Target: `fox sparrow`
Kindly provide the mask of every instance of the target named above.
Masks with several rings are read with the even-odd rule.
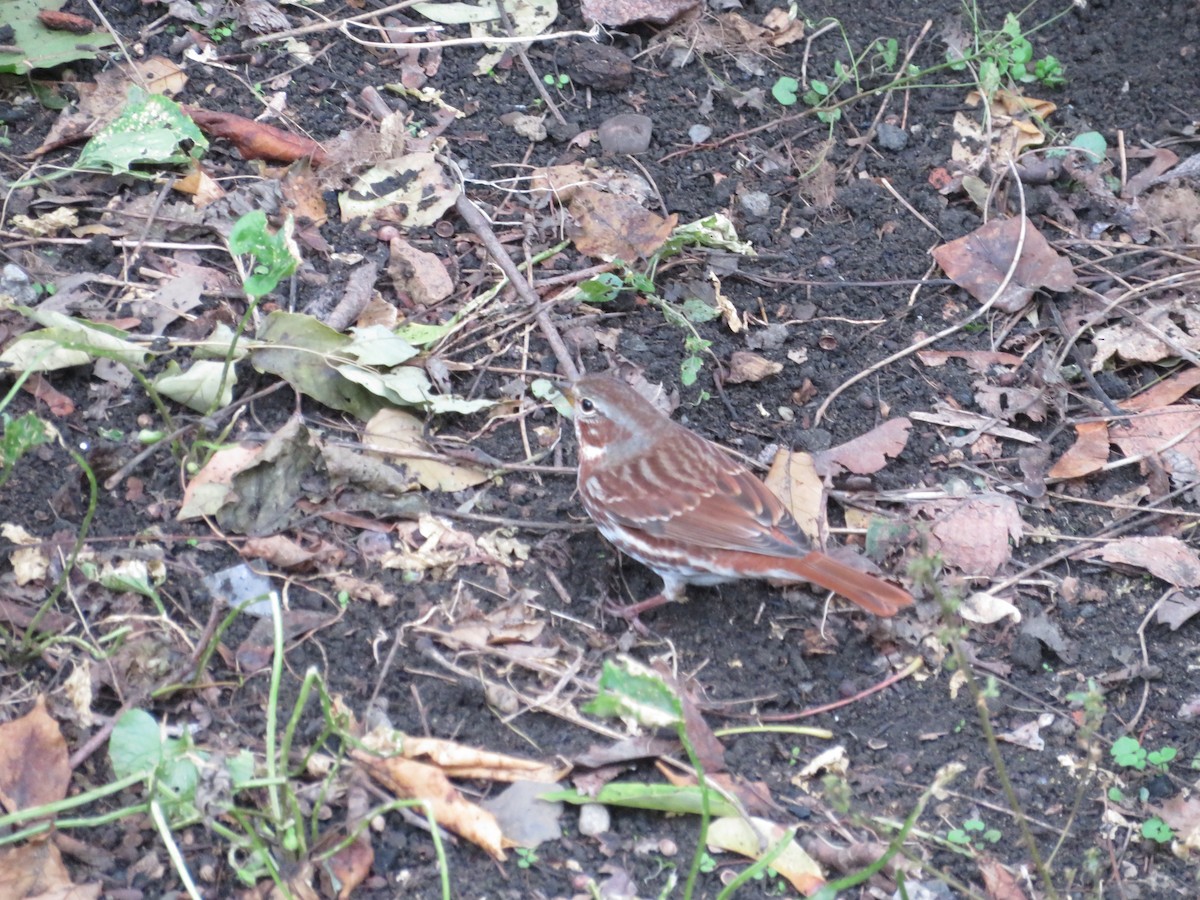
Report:
[[[665,416],[629,386],[609,376],[585,375],[564,389],[573,406],[579,458],[578,488],[584,506],[602,534],[618,549],[655,571],[664,581],[662,593],[620,611],[636,625],[641,612],[683,597],[686,584],[712,585],[744,578],[813,583],[843,596],[878,616],[891,616],[914,601],[905,590],[816,551],[786,508],[762,481],[717,446]]]

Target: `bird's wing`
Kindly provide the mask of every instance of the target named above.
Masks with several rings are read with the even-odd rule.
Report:
[[[609,468],[604,474],[604,515],[615,524],[688,545],[721,550],[750,552],[783,557],[802,555],[812,549],[809,541],[778,498],[759,479],[712,444],[682,428],[671,436],[672,456],[648,455]]]

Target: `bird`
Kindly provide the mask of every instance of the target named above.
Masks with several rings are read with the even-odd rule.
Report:
[[[585,509],[603,536],[616,548],[654,571],[664,582],[660,594],[616,610],[638,630],[645,631],[640,614],[672,601],[684,600],[687,585],[709,586],[744,579],[766,579],[787,583],[812,583],[842,596],[877,616],[890,617],[914,602],[904,589],[817,551],[780,499],[750,470],[719,447],[665,415],[628,385],[607,374],[587,374],[561,387],[571,404],[578,447],[578,492]]]

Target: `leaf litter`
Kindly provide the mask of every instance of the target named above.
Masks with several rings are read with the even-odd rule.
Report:
[[[355,596],[371,596],[369,585],[337,572],[345,552],[306,525],[315,514],[388,536],[388,547],[377,559],[404,572],[409,585],[457,584],[457,592],[421,609],[434,625],[422,637],[459,653],[475,654],[470,669],[444,657],[446,676],[481,685],[483,692],[514,717],[534,709],[552,712],[579,726],[585,720],[576,709],[591,687],[569,647],[549,640],[542,595],[516,586],[522,570],[537,553],[519,524],[467,530],[458,516],[488,515],[492,494],[513,484],[498,470],[454,460],[433,451],[414,412],[447,416],[479,414],[485,430],[536,415],[532,404],[499,404],[495,396],[458,396],[448,389],[468,382],[467,346],[481,346],[504,364],[530,365],[528,309],[514,280],[476,308],[455,293],[459,260],[446,244],[411,237],[414,227],[451,225],[449,236],[470,245],[477,235],[456,233],[447,214],[463,187],[437,154],[454,148],[445,143],[413,144],[409,154],[398,140],[377,160],[376,176],[353,182],[367,167],[361,166],[338,187],[351,205],[342,208],[343,224],[361,213],[363,226],[397,225],[405,234],[387,241],[391,262],[388,274],[399,303],[362,291],[354,305],[379,319],[357,319],[332,329],[318,317],[265,306],[235,346],[228,329],[229,312],[204,308],[218,289],[182,249],[176,255],[180,274],[134,315],[146,322],[137,339],[97,314],[41,320],[43,331],[16,342],[5,339],[5,360],[21,371],[49,371],[101,362],[131,372],[154,364],[157,389],[170,400],[206,414],[231,406],[231,398],[244,392],[245,366],[233,361],[247,359],[262,379],[280,379],[327,411],[341,412],[378,439],[388,438],[399,453],[367,457],[330,439],[323,427],[299,427],[299,417],[267,428],[202,456],[186,472],[187,494],[167,514],[215,515],[227,532],[251,535],[242,550],[278,572],[320,571],[326,584]],[[1026,351],[1002,334],[991,349],[922,350],[919,357],[927,366],[965,363],[980,375],[967,393],[933,400],[934,412],[894,417],[884,408],[876,428],[836,448],[805,454],[780,451],[773,479],[814,537],[825,530],[829,481],[847,474],[889,476],[889,460],[903,460],[924,424],[936,424],[951,451],[929,460],[931,473],[945,481],[942,464],[1003,465],[1012,442],[1044,446],[1042,424],[1062,414],[1037,384],[1017,382]],[[570,226],[574,252],[605,261],[651,259],[679,233],[675,216],[650,212],[655,192],[644,176],[615,164],[602,174],[595,165],[541,176],[553,204],[542,227]],[[979,483],[932,501],[893,493],[885,500],[926,519],[927,532],[949,568],[976,582],[997,581],[1013,570],[1012,550],[1032,532],[1022,519],[1023,506],[1005,491],[1017,483],[1001,468],[987,488]],[[1185,392],[1147,407],[1123,406],[1129,416],[1105,423],[1077,422],[1080,440],[1044,478],[1080,480],[1103,470],[1112,444],[1128,458],[1157,459],[1181,486],[1196,471]],[[731,377],[724,382],[768,389],[785,371],[782,358],[799,367],[846,345],[832,334],[809,347],[749,343],[767,333],[768,306],[727,291],[714,270],[705,300],[728,332],[714,361],[728,361]],[[1193,352],[1191,313],[1186,301],[1150,305],[1143,321],[1169,340],[1135,325],[1105,323],[1082,335],[1094,348],[1091,368],[1098,373],[1133,364],[1166,364],[1180,350]],[[981,303],[990,301],[1005,274],[1018,239],[1013,215],[970,235],[967,243],[940,247],[939,263]],[[1029,220],[1023,226],[1026,243],[1014,283],[995,306],[1026,315],[1036,328],[1038,292],[1067,292],[1075,286],[1071,266]],[[1195,556],[1177,538],[1136,536],[1107,543],[1097,556],[1109,562],[1139,566],[1168,581],[1187,582]],[[430,113],[430,129],[445,129],[458,113],[424,86],[437,73],[441,52],[426,55],[412,42],[399,49],[407,98]],[[1003,93],[989,111],[1000,127],[999,152],[1016,152],[1045,138],[1028,114],[1031,105],[1044,118],[1052,109]],[[320,185],[298,168],[286,204],[314,223],[291,232],[307,253],[343,252],[322,244]],[[157,358],[140,336],[169,335],[185,320],[218,361],[194,358],[158,374]],[[1098,173],[1072,162],[1072,172],[1092,202],[1118,214],[1134,241],[1143,239],[1137,210]],[[229,142],[247,157],[272,158],[275,151],[254,149],[265,136],[290,146],[295,135],[225,115],[209,137]],[[174,642],[147,630],[138,634],[114,667],[113,687],[143,683],[134,669],[175,651]],[[500,616],[475,615],[461,593],[465,569],[478,565],[498,594],[521,599]],[[478,804],[453,800],[461,831],[478,835],[490,855],[504,853],[504,830],[489,825]],[[614,324],[602,329],[589,323],[596,349],[618,364],[647,359],[629,348],[641,336]],[[801,39],[801,22],[775,17],[769,32],[732,22],[750,44],[785,46]],[[1058,625],[1039,614],[1021,632],[1067,660],[1072,650]],[[561,429],[542,423],[523,431],[525,463],[557,450]],[[272,627],[263,626],[240,646],[236,656],[251,669],[272,661]],[[198,179],[186,202],[213,207],[218,192],[203,187],[203,173],[175,147],[163,144],[163,162],[192,168]],[[287,640],[308,630],[327,627],[333,617],[296,610],[284,615],[280,625]],[[84,157],[132,175],[147,158],[117,146],[109,155]],[[555,19],[526,21],[525,4],[512,9],[516,34],[539,34]],[[560,250],[525,268],[526,282],[553,275]],[[456,795],[448,783],[430,774],[424,786],[403,788],[407,793]],[[65,232],[79,229],[78,219],[44,215],[26,221]],[[347,884],[360,884],[369,865],[347,852]],[[1024,457],[1022,495],[1033,497],[1039,470]],[[44,552],[42,569],[26,570],[26,584],[46,583],[52,572]],[[762,836],[779,824],[760,822],[742,837],[761,845]],[[639,381],[657,385],[664,376],[632,363]],[[662,11],[627,3],[623,14],[642,18]],[[657,394],[672,407],[692,400],[668,389]],[[761,72],[761,63],[740,50],[739,68]],[[228,209],[257,201],[235,188]],[[974,618],[975,623],[994,622],[1020,611],[1010,603],[1000,616]],[[320,158],[304,140],[289,155]],[[1168,620],[1184,624],[1187,613],[1175,604]],[[403,509],[382,500],[405,498],[419,501]],[[513,666],[525,667],[525,679],[511,685]],[[503,237],[510,249],[526,238],[507,232]],[[354,845],[359,852],[370,849],[365,831]],[[461,771],[455,777],[492,777],[483,771]],[[84,709],[91,709],[86,688],[78,688]],[[520,811],[534,800],[514,799],[513,807]],[[704,325],[693,303],[691,325]],[[997,381],[997,366],[1008,368],[1007,380]],[[803,417],[808,398],[793,400]],[[486,36],[496,38],[502,29],[493,23]],[[127,590],[123,609],[137,607]],[[847,509],[847,521],[861,522],[857,512]],[[389,190],[403,181],[416,190]],[[1030,743],[1041,737],[1014,731]],[[377,507],[360,506],[369,494]],[[546,355],[536,365],[554,368]],[[183,86],[168,73],[174,91]],[[322,169],[341,164],[335,156]],[[448,335],[460,341],[438,345]],[[1186,835],[1186,819],[1175,820]]]

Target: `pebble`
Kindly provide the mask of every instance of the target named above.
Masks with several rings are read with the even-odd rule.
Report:
[[[746,213],[757,218],[763,218],[767,216],[770,210],[770,196],[764,191],[749,191],[739,195],[739,201],[742,208]]]
[[[606,152],[618,154],[637,154],[645,152],[649,147],[653,129],[653,122],[648,116],[632,113],[614,115],[602,123],[596,132],[601,146]]]
[[[608,809],[604,804],[583,804],[580,808],[578,828],[580,833],[585,836],[595,836],[611,830],[611,818]]]
[[[908,135],[903,129],[889,123],[884,122],[879,124],[877,128],[876,141],[880,147],[886,150],[895,151],[903,150],[908,144]]]

